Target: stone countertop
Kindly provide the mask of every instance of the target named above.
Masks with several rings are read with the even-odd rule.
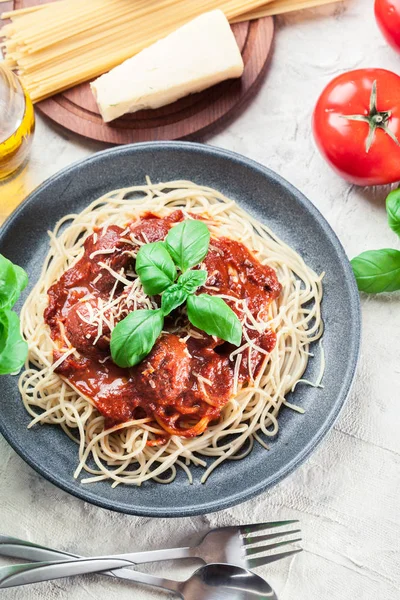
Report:
[[[124,552],[166,545],[185,545],[195,542],[212,526],[278,519],[301,519],[304,553],[258,571],[275,587],[280,600],[373,600],[398,600],[400,585],[400,340],[399,295],[362,298],[363,332],[361,360],[352,393],[333,430],[303,466],[270,491],[240,506],[205,516],[185,519],[159,520],[125,516],[88,505],[53,486],[28,467],[4,441],[0,439],[0,520],[2,533],[82,553]],[[242,115],[205,142],[237,151],[272,168],[300,189],[321,211],[337,233],[350,257],[369,248],[399,247],[399,242],[387,226],[384,202],[388,188],[356,188],[339,179],[324,162],[314,147],[310,126],[312,108],[325,83],[344,70],[365,67],[380,67],[399,72],[400,58],[385,43],[376,27],[371,0],[350,0],[344,3],[296,13],[277,18],[275,47],[269,70],[260,92]],[[0,187],[0,217],[5,215],[44,179],[69,164],[104,148],[102,144],[86,141],[39,117],[32,156],[27,168],[19,176]],[[2,600],[94,600],[117,600],[161,598],[159,593],[93,576],[2,591]],[[177,574],[174,566],[163,565],[163,574]],[[183,579],[191,565],[187,564],[179,572]],[[160,574],[161,566],[147,568]]]

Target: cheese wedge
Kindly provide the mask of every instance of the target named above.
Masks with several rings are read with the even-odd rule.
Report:
[[[91,86],[104,121],[109,122],[128,112],[132,113],[142,109],[157,108],[175,101],[180,98],[192,93],[201,91],[226,79],[241,77],[244,67],[242,57],[227,19],[221,10],[215,10],[201,15],[95,80]]]

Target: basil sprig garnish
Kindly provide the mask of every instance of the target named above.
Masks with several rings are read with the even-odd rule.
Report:
[[[163,242],[156,242],[143,245],[138,252],[136,260],[136,271],[140,278],[144,291],[148,295],[156,295],[162,292],[173,283],[177,275],[175,264],[165,246]]]
[[[147,295],[161,295],[161,308],[154,310],[136,310],[117,324],[112,333],[110,346],[113,361],[121,367],[130,367],[139,363],[147,356],[163,329],[164,317],[186,302],[189,321],[196,327],[211,335],[216,336],[237,346],[241,344],[242,326],[235,312],[219,297],[206,294],[194,295],[198,288],[205,284],[207,277],[207,271],[203,269],[191,269],[202,262],[208,251],[210,236],[209,230],[203,222],[195,220],[186,220],[170,229],[164,242],[156,242],[143,245],[138,252],[136,262],[136,271]],[[181,274],[178,276],[178,268]]]
[[[26,272],[20,267],[16,265],[0,254],[0,374],[8,374],[18,372],[25,362],[28,352],[28,346],[26,342],[22,337],[20,331],[20,323],[18,315],[11,310],[29,281]]]
[[[170,229],[166,237],[165,243],[167,249],[175,263],[179,267],[182,272],[201,263],[207,254],[210,238],[210,233],[205,223],[195,220],[186,220],[178,225]]]
[[[360,254],[351,261],[352,268],[356,279],[359,290],[368,293],[372,293],[391,292],[400,290],[400,250],[386,248],[384,249],[367,251]],[[391,192],[386,199],[386,208],[388,216],[388,222],[391,229],[400,237],[400,188]]]
[[[189,294],[194,293],[197,289],[205,284],[208,275],[206,270],[189,270],[184,273],[180,276],[178,280],[178,284]]]
[[[142,361],[151,350],[156,340],[162,331],[164,320],[164,315],[162,309],[154,310],[150,310],[144,309],[131,312],[129,315],[117,324],[112,333],[110,346],[113,359],[115,363],[121,367],[127,367],[135,365]]]
[[[161,308],[165,317],[181,305],[187,300],[188,296],[188,292],[178,283],[170,286],[163,294],[161,300]]]
[[[242,336],[242,326],[235,312],[226,304],[222,298],[205,294],[199,295],[189,295],[187,302],[187,309],[189,321],[196,327],[203,330],[210,335],[221,337],[220,332],[224,330],[224,335],[223,339],[239,347]]]

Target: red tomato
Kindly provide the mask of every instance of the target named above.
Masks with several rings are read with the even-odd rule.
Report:
[[[400,77],[392,72],[381,69],[361,69],[342,74],[329,83],[320,96],[313,114],[313,131],[319,150],[336,172],[349,181],[359,185],[377,185],[400,181]]]
[[[400,52],[400,0],[375,0],[375,16],[378,24],[384,36],[389,44],[396,50]]]

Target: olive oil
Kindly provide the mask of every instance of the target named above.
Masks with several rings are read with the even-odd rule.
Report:
[[[17,76],[3,66],[0,61],[0,180],[7,178],[14,173],[26,162],[32,142],[34,132],[35,124],[34,110],[30,98],[24,90]]]

